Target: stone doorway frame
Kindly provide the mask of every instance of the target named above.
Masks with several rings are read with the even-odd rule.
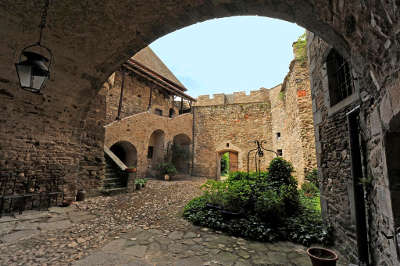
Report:
[[[220,164],[221,158],[224,153],[229,152],[237,153],[238,155],[238,161],[237,170],[240,171],[240,169],[243,169],[243,162],[242,158],[243,154],[242,150],[236,146],[231,144],[231,142],[227,141],[223,144],[219,145],[216,150],[216,180],[220,180],[221,178],[221,172],[220,174],[221,169]]]

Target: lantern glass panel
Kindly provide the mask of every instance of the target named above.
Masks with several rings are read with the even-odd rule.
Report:
[[[26,87],[31,87],[32,65],[21,64],[17,64],[16,66],[19,79],[21,87],[23,88]]]
[[[32,79],[32,84],[31,88],[35,90],[40,91],[41,88],[44,83],[47,79],[47,76],[33,76]]]

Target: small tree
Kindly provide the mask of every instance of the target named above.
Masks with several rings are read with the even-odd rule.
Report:
[[[292,176],[292,172],[294,172],[294,168],[291,163],[287,161],[280,157],[278,157],[273,159],[270,163],[269,168],[268,167],[269,172],[268,176],[271,183],[276,185],[276,187],[280,187],[282,185],[287,185],[285,186],[293,185],[297,186],[297,180]]]

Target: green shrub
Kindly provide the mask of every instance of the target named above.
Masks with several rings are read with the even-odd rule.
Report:
[[[236,172],[230,172],[227,180],[228,182],[235,181],[244,180],[248,180],[249,178],[249,174],[246,172],[238,171],[234,171]]]
[[[184,208],[183,216],[186,217],[187,217],[191,214],[196,212],[199,211],[203,210],[206,206],[207,201],[205,197],[203,196],[199,196],[201,197],[197,197],[191,200]]]
[[[318,188],[314,183],[308,182],[304,182],[301,187],[301,188],[304,193],[305,194],[310,196],[314,196],[319,193],[319,189]]]
[[[326,227],[323,222],[320,213],[314,211],[307,208],[303,208],[301,214],[288,218],[286,227],[288,234],[288,240],[308,246],[314,243],[318,243],[329,246],[333,244],[333,232],[331,227]]]
[[[157,168],[160,172],[160,174],[165,175],[165,174],[172,175],[176,174],[177,172],[176,168],[175,167],[171,162],[166,162],[168,163],[162,163],[158,164]]]
[[[285,208],[284,203],[281,196],[277,192],[273,190],[267,190],[269,191],[262,192],[257,198],[255,205],[255,211],[258,216],[264,221],[268,221],[273,224],[276,224],[282,221],[285,216]]]
[[[206,183],[201,186],[202,190],[203,190],[204,194],[203,194],[207,202],[214,205],[224,206],[226,201],[226,194],[225,196],[228,186],[227,182],[212,180],[208,180]]]
[[[299,193],[297,189],[297,185],[290,184],[292,185],[282,185],[280,188],[279,192],[282,198],[283,204],[284,202],[285,209],[287,216],[291,216],[297,214],[300,208],[300,202]]]
[[[306,180],[314,184],[315,184],[316,187],[319,188],[319,181],[318,174],[318,170],[314,168],[314,169],[305,176],[305,180]]]
[[[297,187],[297,180],[291,175],[294,170],[294,169],[291,163],[287,161],[280,157],[278,157],[273,159],[270,163],[268,170],[269,170],[268,175],[268,179],[271,184],[276,188],[279,189],[280,186],[285,185],[296,185]]]
[[[236,181],[232,181],[228,183],[228,186],[224,196],[224,203],[223,205],[226,209],[234,211],[240,211],[244,209],[250,205],[250,200],[252,196],[252,190],[251,186],[250,181],[246,180],[240,180]]]
[[[321,216],[318,191],[311,197],[305,196],[306,191],[310,191],[309,187],[314,190],[316,185],[305,185],[300,192],[297,188],[297,182],[291,174],[293,170],[292,165],[281,158],[276,158],[270,163],[269,172],[253,173],[238,172],[230,173],[226,182],[209,180],[202,187],[204,192],[203,196],[194,199],[187,204],[184,210],[184,217],[194,224],[222,231],[232,235],[263,241],[287,240],[305,245],[316,243],[323,244],[329,244],[332,239],[330,231],[323,224]],[[227,214],[226,210],[233,212],[238,212],[238,214]],[[217,208],[211,205],[219,205]]]
[[[303,190],[302,189],[299,193],[300,197],[300,203],[302,207],[315,212],[318,214],[322,213],[321,212],[321,208],[319,192],[314,195],[310,197],[310,195],[305,195]]]

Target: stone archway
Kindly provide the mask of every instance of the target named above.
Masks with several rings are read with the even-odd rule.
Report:
[[[151,176],[155,175],[157,170],[157,166],[161,163],[164,162],[165,152],[164,146],[165,142],[165,134],[163,130],[158,129],[153,132],[150,136],[147,149],[148,169]]]
[[[65,189],[69,197],[76,194],[78,178],[82,189],[92,190],[99,179],[89,173],[97,172],[101,175],[104,168],[102,162],[104,132],[102,121],[105,110],[104,102],[98,94],[98,90],[110,74],[135,53],[159,37],[178,29],[208,19],[239,15],[256,15],[277,18],[296,23],[315,33],[341,53],[358,73],[364,101],[369,97],[376,101],[364,105],[367,119],[372,108],[381,109],[379,115],[385,124],[394,114],[393,110],[398,107],[398,68],[400,64],[398,34],[400,7],[398,1],[358,1],[284,0],[280,1],[232,0],[190,0],[174,1],[170,0],[106,1],[54,1],[49,11],[49,17],[43,43],[52,49],[56,60],[53,70],[54,74],[42,95],[32,95],[18,89],[14,63],[21,49],[37,39],[37,26],[41,17],[31,14],[40,14],[42,2],[33,0],[25,1],[5,0],[0,7],[0,36],[4,41],[0,43],[0,99],[3,108],[0,114],[0,137],[2,145],[0,151],[0,164],[2,173],[13,174],[17,168],[20,173],[33,171],[38,175],[49,177],[56,175],[66,181]],[[384,243],[376,249],[384,250]],[[47,166],[57,167],[57,172]],[[316,121],[323,118],[316,115]],[[19,151],[24,150],[23,158]],[[392,85],[393,91],[387,93]],[[317,67],[310,64],[310,69]]]
[[[384,1],[374,4],[361,4],[357,1],[344,1],[334,0],[329,2],[308,0],[258,1],[231,0],[223,1],[194,0],[170,1],[153,0],[149,1],[140,0],[134,2],[127,0],[102,2],[90,0],[78,3],[65,1],[53,2],[49,10],[48,23],[43,41],[44,44],[52,49],[56,62],[52,69],[53,75],[42,95],[32,95],[18,89],[14,65],[20,50],[37,38],[37,26],[41,17],[31,15],[40,13],[43,4],[39,1],[25,1],[23,5],[18,1],[6,0],[0,7],[1,38],[6,41],[0,43],[1,64],[0,68],[1,100],[5,109],[0,113],[2,128],[8,129],[1,135],[2,143],[10,143],[1,148],[1,153],[11,161],[18,161],[18,155],[12,155],[19,146],[9,135],[18,134],[21,141],[46,143],[35,147],[31,154],[41,154],[52,163],[57,164],[56,158],[47,158],[46,154],[50,148],[55,151],[68,150],[70,163],[59,174],[69,182],[69,190],[73,191],[77,188],[68,180],[85,179],[83,183],[88,184],[94,183],[84,166],[98,164],[96,157],[101,157],[104,134],[101,121],[104,113],[104,101],[95,97],[104,82],[126,60],[156,39],[173,31],[192,24],[210,19],[239,15],[255,15],[276,18],[296,23],[313,32],[333,46],[347,58],[351,57],[353,64],[365,77],[366,90],[376,93],[374,84],[380,88],[390,73],[397,69],[399,58],[394,56],[399,47],[399,43],[392,40],[397,36],[394,27],[390,26],[398,22],[398,4],[391,1]],[[25,168],[47,169],[40,159],[25,159]],[[51,170],[40,170],[38,174],[52,176]],[[5,166],[6,171],[13,171],[14,164],[10,163]],[[44,134],[49,131],[56,132],[58,134]],[[86,155],[82,154],[82,146],[86,151]],[[102,172],[101,164],[97,171]],[[67,170],[75,168],[79,170],[73,171]],[[82,167],[77,167],[80,160]]]
[[[110,149],[127,167],[136,167],[137,165],[137,150],[135,146],[129,142],[127,141],[119,141],[111,146]]]
[[[174,136],[173,140],[172,151],[172,162],[175,166],[178,172],[188,174],[190,170],[191,158],[191,142],[192,144],[190,137],[185,134],[179,134],[175,136]]]
[[[229,159],[229,171],[242,171],[243,169],[243,154],[244,154],[240,148],[234,145],[229,141],[227,141],[222,144],[217,146],[216,151],[216,171],[215,178],[218,180],[222,179],[221,178],[221,160],[222,156],[226,153],[228,153]]]

